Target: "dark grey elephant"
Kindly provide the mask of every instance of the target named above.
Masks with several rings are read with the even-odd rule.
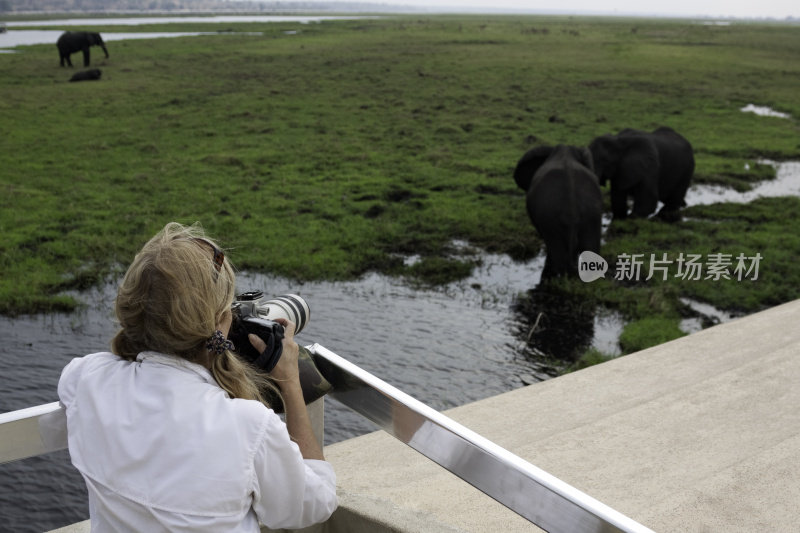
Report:
[[[589,146],[593,159],[594,168],[602,186],[610,180],[612,213],[616,220],[628,217],[628,198],[633,197],[633,208],[630,216],[647,217],[655,211],[660,200],[664,205],[657,216],[669,220],[677,220],[680,208],[686,205],[685,196],[694,172],[695,164],[692,145],[686,139],[669,127],[661,127],[650,133],[631,129],[622,130],[618,135],[605,135],[595,138]]]
[[[60,64],[63,68],[65,65],[72,66],[70,55],[77,52],[83,52],[84,66],[90,66],[90,55],[89,48],[92,46],[100,46],[105,53],[105,58],[109,57],[105,44],[99,33],[85,32],[65,32],[58,39],[56,45],[59,51],[60,59]]]
[[[588,149],[564,145],[552,146],[540,146],[527,151],[518,162],[514,174],[514,179],[518,186],[526,192],[526,206],[529,217],[546,245],[546,258],[542,279],[565,274],[576,274],[578,270],[578,257],[583,250],[599,253],[601,241],[601,230],[603,206],[601,190],[596,176],[593,171],[591,155]]]

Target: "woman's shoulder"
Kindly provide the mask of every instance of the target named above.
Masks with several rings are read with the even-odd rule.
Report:
[[[62,372],[62,376],[69,374],[80,373],[82,372],[87,368],[125,362],[116,355],[110,352],[96,352],[80,357],[73,358],[64,368]]]
[[[114,354],[110,352],[97,352],[81,357],[73,358],[63,369],[60,376],[58,384],[58,394],[61,401],[66,405],[74,398],[79,382],[83,376],[89,372],[95,372],[100,368],[110,365],[120,363],[124,363],[124,361]]]
[[[258,401],[235,398],[236,399],[227,398],[227,403],[237,414],[239,418],[249,423],[273,424],[282,422],[280,418],[274,411]]]

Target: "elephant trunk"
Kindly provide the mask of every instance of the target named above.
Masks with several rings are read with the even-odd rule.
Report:
[[[103,51],[104,51],[106,59],[107,58],[109,58],[109,55],[106,47],[103,43],[101,46]]]

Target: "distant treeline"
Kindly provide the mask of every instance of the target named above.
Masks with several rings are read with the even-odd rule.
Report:
[[[76,12],[108,13],[125,12],[193,12],[234,11],[238,12],[307,11],[359,11],[363,12],[396,11],[404,10],[402,6],[390,6],[378,3],[342,2],[328,3],[309,1],[304,2],[260,1],[189,0],[38,0],[34,3],[29,0],[0,0],[0,12],[53,13]]]

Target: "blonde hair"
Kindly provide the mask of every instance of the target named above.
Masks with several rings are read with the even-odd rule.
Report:
[[[122,358],[133,362],[142,351],[154,351],[179,357],[195,363],[207,364],[217,382],[231,397],[255,400],[267,404],[260,391],[268,387],[268,380],[254,368],[229,351],[216,355],[207,351],[206,342],[214,333],[224,314],[230,311],[235,291],[235,274],[227,258],[218,266],[214,260],[214,251],[217,245],[205,236],[200,224],[185,226],[171,221],[143,246],[128,269],[119,288],[115,306],[115,312],[121,328],[112,341],[112,352]]]

